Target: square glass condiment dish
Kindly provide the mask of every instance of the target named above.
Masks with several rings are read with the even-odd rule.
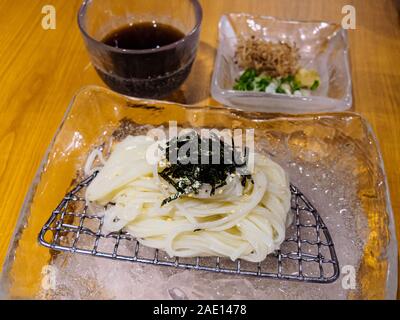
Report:
[[[248,111],[283,113],[299,114],[306,113],[333,112],[344,111],[350,109],[352,105],[352,84],[349,57],[348,39],[347,32],[338,24],[323,22],[288,21],[266,16],[254,16],[247,14],[229,14],[222,16],[219,25],[219,46],[212,79],[211,90],[213,98],[227,107]],[[250,38],[251,36],[268,41],[295,43],[301,56],[299,67],[316,70],[320,74],[321,80],[320,87],[308,97],[280,94],[273,94],[251,91],[247,92],[233,90],[233,86],[241,71],[235,63],[234,58],[239,37]]]
[[[273,116],[262,113],[246,113],[220,108],[187,106],[170,103],[129,98],[99,87],[86,87],[75,96],[44,158],[24,203],[1,278],[0,298],[51,299],[177,299],[181,298],[198,299],[395,299],[397,286],[397,247],[393,216],[382,159],[376,139],[368,123],[357,114],[348,112],[316,115],[281,115]],[[152,127],[166,125],[174,119],[179,126],[190,128],[254,128],[256,148],[265,151],[288,172],[291,182],[301,190],[320,213],[332,236],[342,271],[339,280],[330,284],[316,284],[249,277],[137,264],[56,251],[40,246],[37,240],[38,233],[66,193],[76,184],[77,172],[81,171],[92,148],[109,142],[123,119],[129,119],[139,126]],[[349,270],[355,272],[355,288],[342,286]],[[293,248],[280,248],[287,251]]]

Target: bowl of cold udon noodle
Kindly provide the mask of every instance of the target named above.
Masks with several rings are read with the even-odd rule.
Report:
[[[157,142],[150,136],[129,136],[115,144],[106,160],[97,148],[91,153],[85,166],[86,175],[99,172],[87,189],[85,197],[89,207],[97,215],[104,215],[103,231],[112,232],[126,231],[143,245],[164,251],[171,257],[226,257],[234,261],[240,259],[251,262],[261,262],[270,254],[279,249],[285,238],[285,230],[293,220],[290,211],[291,195],[288,175],[282,167],[264,155],[247,150],[247,156],[238,164],[234,158],[240,158],[244,152],[224,141],[232,141],[232,137],[205,137],[191,130],[167,140]],[[149,158],[150,150],[159,151],[154,160]],[[173,160],[172,151],[176,151],[177,155]],[[217,157],[226,155],[223,159]]]
[[[209,107],[191,107],[170,103],[133,99],[121,96],[103,88],[86,87],[76,95],[44,159],[21,211],[20,220],[3,271],[0,294],[5,297],[37,299],[222,299],[378,299],[395,297],[397,273],[396,264],[396,240],[384,169],[376,140],[368,124],[357,114],[345,113],[310,116],[266,115],[257,113],[244,113]],[[186,163],[184,158],[169,157],[167,150],[186,128],[192,134],[211,128],[221,130],[254,129],[254,147],[248,152],[228,135],[225,139],[215,139],[228,154],[237,155],[239,161],[216,163]],[[178,133],[158,137],[148,131],[167,131],[170,119],[177,121]],[[344,271],[355,271],[355,289],[342,287]],[[193,148],[195,155],[204,154],[204,149]],[[313,280],[325,280],[315,283],[301,281],[307,278]],[[338,259],[332,259],[332,243]],[[326,237],[328,228],[333,243]],[[200,141],[210,139],[200,136]],[[291,190],[291,206],[288,199]]]

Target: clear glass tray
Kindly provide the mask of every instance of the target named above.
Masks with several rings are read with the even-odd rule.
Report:
[[[90,299],[101,298],[142,299],[222,299],[372,299],[395,298],[397,286],[397,248],[392,212],[382,160],[375,137],[369,126],[359,115],[352,113],[294,116],[269,116],[263,113],[243,113],[222,108],[192,107],[163,102],[138,100],[124,97],[99,87],[88,87],[81,90],[73,100],[39,170],[24,204],[4,268],[1,283],[2,298],[63,299],[69,298]],[[144,265],[53,251],[38,245],[37,237],[42,227],[65,194],[76,184],[75,179],[91,149],[110,140],[113,133],[125,117],[140,125],[159,126],[175,119],[182,127],[255,128],[256,148],[267,153],[288,171],[292,183],[302,191],[318,210],[331,233],[342,272],[340,278],[332,284],[315,284],[282,281]],[[353,270],[356,275],[354,288],[346,275]]]
[[[212,82],[212,96],[221,103],[232,108],[248,111],[288,113],[299,114],[303,113],[330,112],[344,111],[350,109],[352,105],[352,85],[348,51],[348,43],[347,32],[338,24],[323,22],[309,22],[280,20],[272,17],[256,16],[245,14],[229,14],[222,17],[219,26],[219,45]],[[234,62],[237,40],[239,36],[249,37],[255,35],[259,38],[274,42],[285,41],[296,44],[301,54],[301,67],[317,70],[321,77],[321,87],[310,97],[302,97],[254,92],[248,92],[236,91],[232,89],[235,81],[238,77],[240,71]]]

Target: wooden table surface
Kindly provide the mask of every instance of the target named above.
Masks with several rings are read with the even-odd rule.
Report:
[[[0,0],[0,185],[0,265],[2,265],[22,204],[36,171],[74,93],[85,84],[102,84],[90,63],[76,23],[76,14],[81,0]],[[391,192],[392,203],[397,222],[397,236],[400,237],[400,203],[398,194],[400,187],[400,22],[399,14],[400,1],[395,0],[203,0],[204,18],[199,54],[191,76],[180,91],[172,98],[179,102],[192,104],[218,104],[210,98],[210,82],[217,42],[217,24],[221,14],[229,12],[244,12],[276,16],[288,19],[342,21],[342,7],[347,4],[354,5],[357,11],[357,29],[350,32],[351,61],[354,86],[354,110],[369,120],[379,139],[384,159]],[[54,5],[57,11],[57,30],[44,30],[41,25],[42,7],[49,4]]]

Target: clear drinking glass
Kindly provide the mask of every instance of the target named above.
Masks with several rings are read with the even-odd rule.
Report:
[[[161,98],[176,90],[188,77],[196,55],[199,39],[202,17],[202,8],[197,0],[101,0],[85,0],[79,10],[78,23],[95,69],[104,82],[113,90],[126,95],[149,98]],[[136,50],[113,47],[102,42],[109,34],[128,25],[143,22],[162,23],[176,28],[185,35],[182,39],[167,45],[151,49]]]

